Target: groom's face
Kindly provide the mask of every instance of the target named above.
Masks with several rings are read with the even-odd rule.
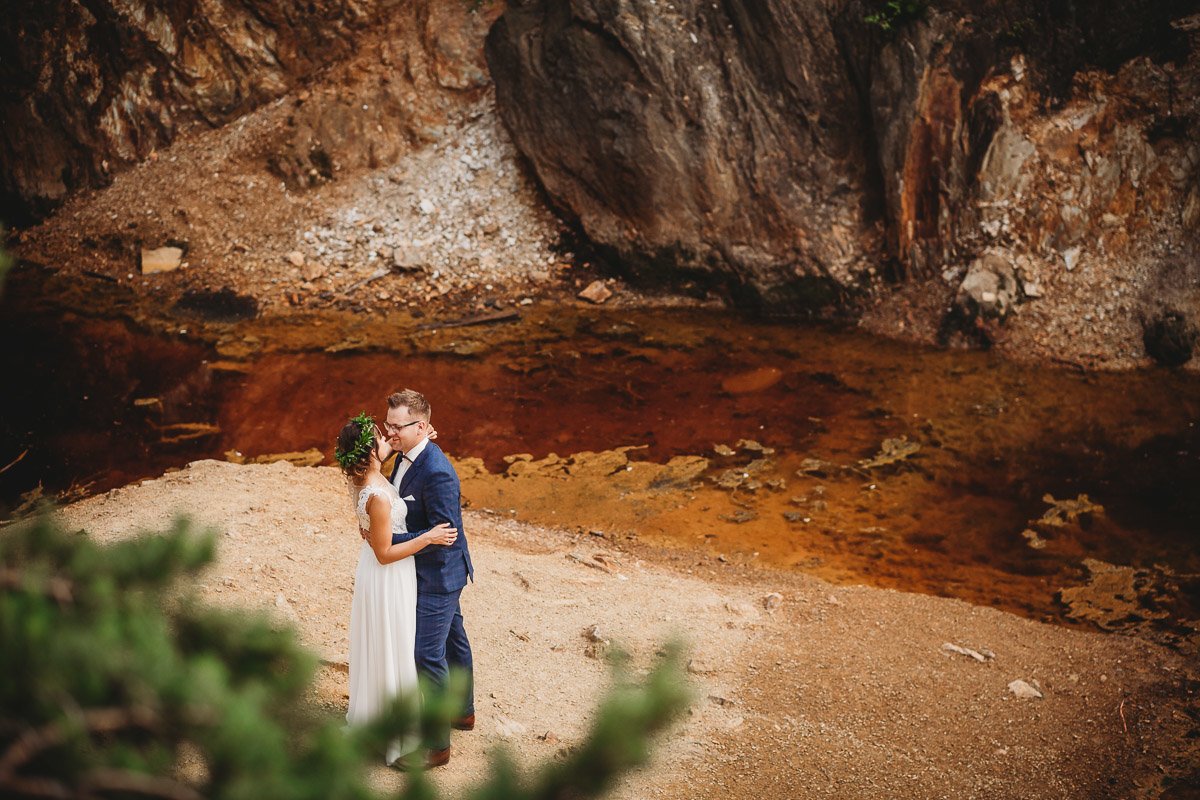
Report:
[[[402,406],[397,408],[389,408],[386,418],[387,422],[387,432],[389,440],[396,449],[401,452],[406,452],[414,447],[428,434],[428,423],[413,415],[408,407]]]

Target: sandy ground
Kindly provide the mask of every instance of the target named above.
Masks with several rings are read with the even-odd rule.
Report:
[[[517,523],[497,512],[472,510],[464,520],[477,569],[476,581],[462,596],[476,659],[478,728],[454,735],[454,759],[435,778],[451,794],[478,781],[487,771],[489,751],[504,745],[530,767],[580,739],[609,674],[603,662],[587,655],[589,625],[630,651],[638,668],[648,667],[661,643],[678,634],[690,642],[694,701],[684,720],[660,742],[652,767],[623,782],[618,797],[985,797],[998,798],[1131,797],[1187,796],[1196,771],[1195,667],[1170,651],[1133,638],[1075,632],[958,601],[863,587],[837,587],[804,575],[746,569],[715,572],[687,554]],[[347,628],[358,540],[344,483],[336,469],[200,461],[157,479],[84,500],[61,510],[64,521],[105,541],[164,527],[179,512],[223,531],[218,561],[202,579],[202,594],[213,603],[269,608],[292,619],[305,642],[327,659],[314,688],[317,702],[336,710],[345,709]],[[1040,688],[1043,699],[1018,699],[1007,686],[1018,678]],[[983,663],[942,649],[946,642],[995,654]],[[399,785],[403,776],[380,765],[373,776],[382,787]]]

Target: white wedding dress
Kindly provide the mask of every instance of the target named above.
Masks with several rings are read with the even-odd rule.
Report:
[[[369,543],[363,540],[355,576],[350,625],[349,681],[349,704],[347,723],[357,725],[372,721],[398,695],[418,692],[415,659],[415,635],[417,586],[414,560],[411,556],[387,565],[379,563]],[[369,485],[358,490],[351,488],[359,524],[365,530],[371,526],[365,506],[370,497],[377,496],[390,504],[392,533],[406,533],[406,505],[390,483],[386,488]],[[390,742],[386,756],[388,765],[417,747],[420,738],[414,735]]]

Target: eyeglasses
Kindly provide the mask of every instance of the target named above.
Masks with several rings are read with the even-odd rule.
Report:
[[[401,425],[394,425],[389,423],[385,423],[384,428],[385,431],[391,434],[396,434],[405,428],[418,424],[424,420],[415,420]]]

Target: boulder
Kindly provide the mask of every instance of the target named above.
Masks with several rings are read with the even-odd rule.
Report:
[[[578,220],[589,237],[613,250],[642,276],[679,270],[730,280],[739,297],[784,310],[827,304],[862,270],[877,238],[860,200],[870,172],[860,101],[833,28],[842,2],[680,2],[668,7],[645,0],[619,4],[605,0],[534,0],[511,4],[490,31],[485,50],[503,120],[554,202]]]
[[[972,262],[957,292],[955,303],[960,314],[967,319],[1004,319],[1019,300],[1020,292],[1014,268],[1007,258],[996,254],[986,254]]]

